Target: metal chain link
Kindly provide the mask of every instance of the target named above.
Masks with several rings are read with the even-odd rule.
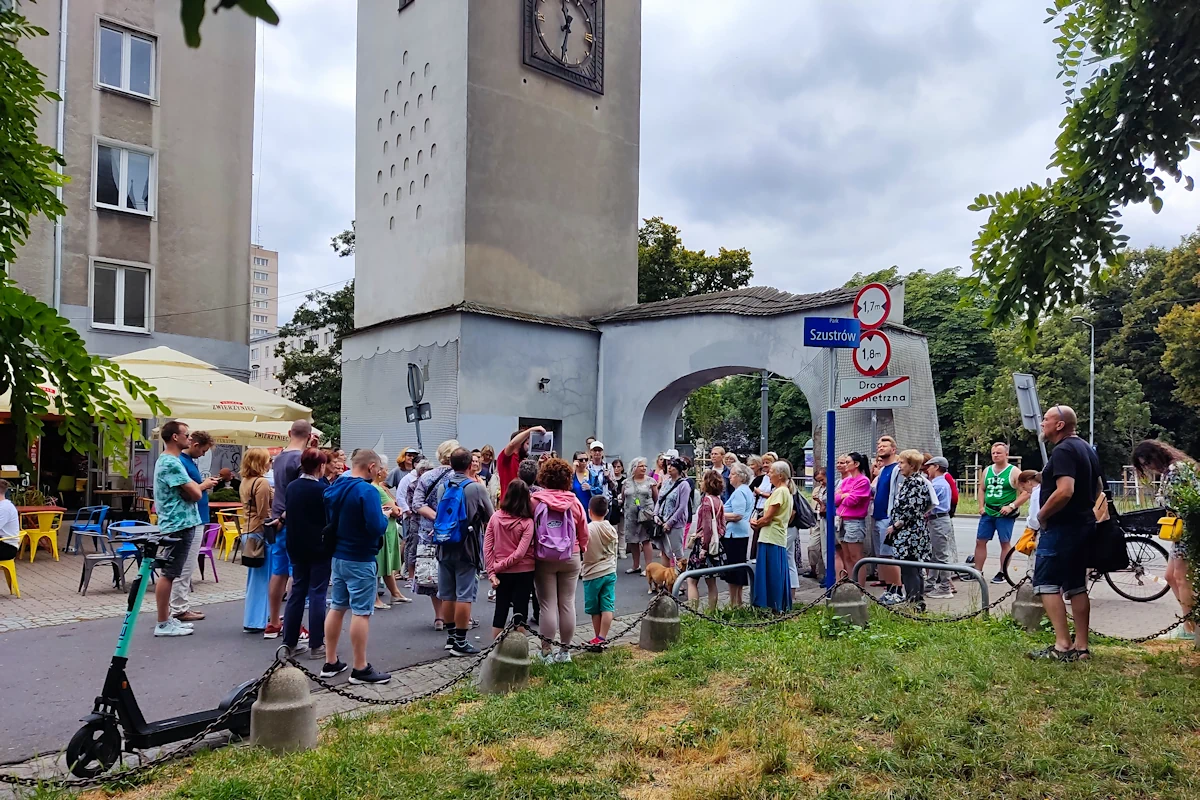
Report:
[[[523,627],[527,634],[554,648],[594,653],[603,652],[629,633],[641,623],[653,608],[653,600],[647,608],[627,624],[621,632],[608,638],[604,643],[595,645],[587,644],[564,643],[546,636],[529,627]]]
[[[1025,576],[1007,592],[988,605],[972,612],[948,617],[934,617],[918,614],[913,614],[883,603],[860,584],[851,581],[872,603],[895,615],[918,622],[934,624],[958,622],[967,620],[978,616],[994,609],[1018,591],[1020,587],[1030,581],[1029,576]]]
[[[1182,617],[1176,616],[1175,621],[1160,631],[1142,637],[1123,637],[1104,633],[1093,629],[1089,630],[1090,634],[1129,644],[1141,644],[1158,638],[1174,630],[1187,622],[1195,622],[1200,621],[1200,609],[1195,609]]]
[[[129,769],[88,778],[61,779],[29,778],[0,773],[0,783],[28,788],[47,787],[69,789],[86,789],[131,779],[162,765],[182,758],[204,739],[216,731],[223,730],[229,719],[243,707],[248,700],[256,696],[260,686],[285,663],[276,659],[259,678],[252,683],[239,699],[205,728],[178,747],[160,754],[154,758]]]
[[[757,629],[769,627],[789,621],[803,615],[828,599],[836,588],[843,583],[849,582],[849,578],[843,578],[812,601],[800,608],[781,614],[770,619],[751,622],[739,622],[724,620],[710,615],[693,608],[673,595],[668,595],[676,603],[680,610],[702,619],[725,627],[745,629]]]

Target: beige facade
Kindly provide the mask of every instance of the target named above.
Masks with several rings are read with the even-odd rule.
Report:
[[[265,336],[272,336],[278,332],[279,253],[264,248],[254,243],[250,249],[250,307],[248,316],[251,340]]]
[[[250,342],[249,363],[250,368],[248,381],[252,386],[280,395],[282,387],[277,376],[283,365],[283,358],[276,353],[277,349],[283,340],[276,333],[268,336],[252,338]],[[307,331],[303,338],[292,337],[288,341],[288,349],[305,346],[305,339],[310,341],[318,348],[323,350],[333,345],[335,333],[332,326],[326,326],[318,329]]]
[[[115,355],[165,344],[214,364],[232,375],[246,375],[250,296],[250,223],[256,26],[250,16],[234,11],[205,17],[203,47],[193,50],[184,44],[177,0],[47,0],[18,3],[18,9],[50,35],[20,44],[52,90],[59,85],[60,10],[67,5],[63,150],[69,182],[62,193],[67,210],[57,242],[54,222],[40,219],[10,272],[23,288],[61,309],[97,355]],[[46,102],[39,123],[39,136],[49,145],[58,143],[58,103]]]

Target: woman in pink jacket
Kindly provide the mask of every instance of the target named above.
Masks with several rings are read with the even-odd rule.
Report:
[[[528,484],[516,478],[508,486],[499,509],[490,519],[484,536],[484,565],[495,594],[495,608],[493,620],[493,638],[497,637],[506,625],[510,607],[519,624],[528,619],[529,601],[533,593],[535,561],[531,545],[534,533],[533,512]]]
[[[866,533],[865,519],[869,512],[871,494],[870,475],[870,463],[863,454],[852,452],[839,458],[835,464],[842,477],[834,493],[836,512],[841,521],[838,540],[836,569],[839,575],[848,573],[863,556]]]
[[[534,543],[539,541],[536,519],[539,507],[544,506],[555,515],[570,515],[574,523],[575,540],[570,557],[564,560],[536,559],[535,582],[540,609],[539,633],[552,639],[557,635],[559,642],[570,643],[575,631],[576,619],[575,601],[577,585],[582,567],[580,554],[586,550],[588,539],[587,518],[578,499],[572,490],[572,466],[560,458],[550,458],[540,464],[537,483],[542,489],[531,496],[535,519]],[[572,661],[569,651],[562,647],[556,654],[552,653],[550,645],[542,642],[542,659],[544,663],[564,663]]]

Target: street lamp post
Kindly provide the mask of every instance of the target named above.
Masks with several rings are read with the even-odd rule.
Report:
[[[1094,433],[1095,429],[1095,326],[1081,316],[1073,316],[1072,321],[1082,324],[1088,327],[1090,331],[1090,355],[1089,378],[1089,444],[1095,449]]]

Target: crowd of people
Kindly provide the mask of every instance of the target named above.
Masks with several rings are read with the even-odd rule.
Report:
[[[714,446],[703,469],[672,449],[653,459],[606,460],[603,442],[592,439],[567,462],[555,453],[529,454],[536,427],[516,431],[502,449],[468,450],[453,439],[439,444],[432,461],[413,448],[403,449],[390,470],[376,452],[318,449],[307,422],[295,422],[286,448],[273,457],[263,448],[249,448],[243,456],[238,491],[246,509],[241,558],[248,569],[243,629],[323,660],[322,677],[349,671],[351,683],[384,683],[391,677],[373,667],[366,656],[370,617],[375,611],[413,602],[404,590],[430,599],[433,630],[443,634],[450,655],[469,656],[480,652],[468,639],[481,578],[487,581],[494,637],[509,624],[534,625],[547,638],[569,643],[575,635],[578,584],[583,583],[584,613],[592,617],[595,645],[606,642],[616,609],[618,561],[631,559],[626,575],[640,575],[657,560],[671,580],[681,571],[709,570],[686,579],[687,601],[698,606],[703,583],[710,611],[717,607],[718,583],[727,585],[731,606],[751,604],[782,613],[794,604],[802,575],[819,579],[825,572],[824,518],[829,504],[834,506],[835,573],[844,576],[865,555],[945,565],[959,562],[952,523],[960,492],[945,458],[899,447],[891,435],[879,437],[873,459],[854,451],[837,458],[835,480],[815,469],[810,500],[794,482],[792,465],[772,452],[741,457]],[[1034,655],[1065,660],[1088,658],[1088,605],[1082,544],[1090,534],[1102,482],[1095,452],[1075,435],[1075,414],[1068,406],[1054,406],[1044,416],[1043,435],[1057,446],[1042,473],[1009,464],[1007,445],[997,442],[979,482],[980,513],[973,561],[982,570],[990,540],[998,537],[1003,563],[1020,509],[1029,502],[1026,526],[1037,538],[1033,584],[1056,631],[1056,644]],[[155,467],[155,497],[160,531],[182,541],[169,551],[155,588],[158,618],[154,636],[187,636],[205,615],[188,604],[190,580],[207,513],[207,492],[233,476],[202,478],[197,462],[213,444],[209,435],[170,421],[162,427],[163,452]],[[950,570],[879,566],[871,575],[886,606],[950,598],[956,593]],[[1139,474],[1162,482],[1165,506],[1182,486],[1200,487],[1200,471],[1189,457],[1161,442],[1146,441],[1133,454]],[[1166,577],[1186,613],[1193,603],[1184,552],[1176,546]],[[346,612],[351,612],[349,665],[338,656]],[[570,661],[570,652],[543,644],[542,657],[548,664]],[[1068,634],[1065,602],[1071,602],[1076,633]],[[801,530],[812,529],[806,554],[799,547]],[[1190,621],[1180,635],[1195,636]],[[754,571],[737,568],[752,559]]]

